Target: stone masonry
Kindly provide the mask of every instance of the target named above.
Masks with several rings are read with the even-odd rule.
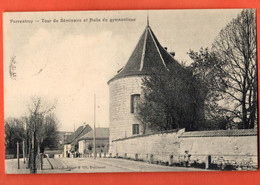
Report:
[[[131,95],[136,94],[141,94],[141,84],[142,80],[142,78],[138,76],[133,77],[129,77],[118,79],[109,83],[110,98],[110,126],[109,124],[110,132],[110,146],[111,148],[113,144],[111,141],[116,139],[129,137],[132,136],[132,124],[138,123],[134,115],[130,113],[130,99]]]
[[[139,159],[145,160],[149,160],[149,156],[153,155],[153,160],[165,162],[169,161],[169,158],[172,154],[173,161],[177,162],[181,160],[184,156],[186,150],[191,156],[191,160],[196,160],[200,162],[205,162],[207,156],[211,154],[212,161],[216,163],[224,160],[228,161],[232,161],[235,163],[239,163],[249,161],[257,165],[258,161],[257,157],[258,153],[257,144],[257,130],[249,130],[253,133],[249,134],[243,134],[234,135],[228,134],[228,131],[217,131],[225,133],[224,135],[218,136],[212,134],[208,136],[204,136],[207,131],[199,131],[196,136],[189,135],[185,136],[186,134],[192,132],[184,132],[184,128],[183,130],[154,134],[140,136],[136,136],[128,138],[115,140],[113,141],[113,145],[110,149],[112,156],[127,157],[134,159],[137,155]],[[240,129],[236,131],[241,132]],[[200,135],[201,137],[197,136]]]

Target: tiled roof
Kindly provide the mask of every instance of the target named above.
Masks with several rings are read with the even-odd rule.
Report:
[[[223,137],[240,136],[252,136],[257,135],[257,129],[235,129],[231,130],[222,130],[204,131],[196,131],[186,132],[182,133],[179,137],[181,138],[188,137]]]
[[[96,128],[96,139],[109,139],[109,128]],[[94,130],[91,131],[84,135],[79,138],[78,141],[80,140],[84,140],[93,139]]]
[[[158,69],[163,73],[167,72],[168,70],[167,66],[170,64],[175,68],[180,68],[181,66],[173,57],[173,56],[164,49],[159,42],[149,25],[147,25],[136,46],[133,52],[125,66],[110,80],[107,82],[109,83],[114,80],[117,79],[129,76],[143,75],[147,75],[151,74],[154,70],[152,69]]]
[[[78,138],[84,135],[85,134],[89,133],[92,129],[89,125],[85,125],[87,126],[80,126],[75,132],[68,136],[66,143],[69,144],[76,140]]]

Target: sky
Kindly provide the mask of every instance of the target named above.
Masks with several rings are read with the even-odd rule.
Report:
[[[71,131],[85,123],[93,127],[94,113],[94,93],[96,97],[96,127],[109,127],[109,89],[107,82],[115,75],[117,71],[125,65],[136,45],[147,24],[147,15],[149,15],[149,24],[162,46],[175,53],[175,58],[180,62],[185,62],[188,66],[192,61],[187,54],[190,49],[197,51],[202,47],[210,47],[221,30],[243,10],[237,9],[219,10],[183,10],[105,11],[37,12],[20,12],[4,13],[4,113],[5,119],[9,117],[18,117],[28,115],[28,105],[31,101],[31,97],[40,97],[47,103],[56,105],[54,112],[59,122],[59,131]],[[9,74],[11,64],[16,68],[12,70],[16,75],[15,79]],[[64,22],[63,19],[75,21],[73,22]],[[119,18],[125,21],[112,21]],[[15,63],[11,63],[13,56]]]

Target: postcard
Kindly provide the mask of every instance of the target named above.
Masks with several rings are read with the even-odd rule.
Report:
[[[64,173],[142,172],[181,171],[245,171],[258,170],[258,116],[256,30],[256,9],[221,9],[201,10],[152,10],[96,11],[32,12],[5,12],[3,16],[4,72],[4,118],[5,140],[5,174]]]

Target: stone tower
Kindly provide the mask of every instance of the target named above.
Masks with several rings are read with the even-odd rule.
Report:
[[[114,154],[115,153],[113,145],[113,140],[125,138],[140,134],[141,130],[139,123],[134,114],[136,110],[136,106],[138,101],[139,101],[142,89],[141,86],[143,77],[149,75],[154,68],[161,68],[161,71],[168,70],[167,65],[170,63],[177,68],[181,67],[179,63],[173,58],[173,54],[168,53],[166,48],[162,47],[157,39],[148,23],[128,61],[124,67],[118,71],[118,72],[113,78],[108,81],[109,89],[110,97],[109,95],[110,101],[109,105],[110,107],[110,125],[109,123],[110,133],[109,137],[110,141],[110,152]]]

